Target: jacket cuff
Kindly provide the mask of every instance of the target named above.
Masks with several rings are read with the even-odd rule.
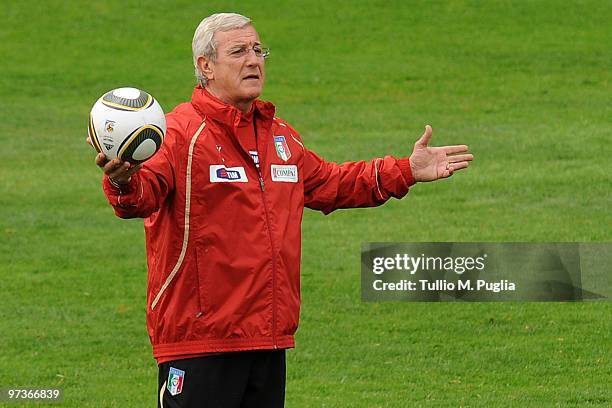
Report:
[[[403,177],[406,182],[408,188],[409,187],[413,185],[417,183],[413,176],[412,173],[410,165],[409,158],[402,158],[398,160],[398,166],[400,169]]]
[[[124,185],[118,185],[112,182],[108,176],[104,175],[103,178],[103,187],[104,191],[112,195],[116,196],[129,194],[135,191],[136,187],[136,181],[134,176],[132,176],[130,182]]]

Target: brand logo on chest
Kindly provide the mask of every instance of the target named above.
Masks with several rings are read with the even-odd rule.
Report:
[[[277,165],[271,164],[271,176],[273,181],[280,182],[285,182],[298,183],[298,170],[296,165]]]
[[[219,182],[248,182],[248,180],[244,167],[227,167],[224,165],[210,165],[210,183]]]
[[[256,151],[251,151],[250,149],[249,154],[251,157],[257,168],[259,168],[259,159],[258,152]]]

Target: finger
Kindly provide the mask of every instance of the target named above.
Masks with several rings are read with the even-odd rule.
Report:
[[[104,168],[108,161],[106,157],[103,153],[98,153],[95,159],[95,162],[99,167]]]
[[[469,165],[470,164],[466,161],[462,161],[464,162],[453,163],[449,165],[449,170],[451,173],[463,169],[467,168]]]
[[[110,175],[110,173],[114,172],[123,168],[126,172],[129,167],[129,163],[125,162],[118,158],[115,158],[107,163],[104,167],[104,173],[108,175]]]
[[[440,148],[447,154],[451,154],[464,153],[468,151],[468,146],[466,145],[455,145],[451,146],[444,146]]]
[[[91,139],[90,136],[87,136],[86,141],[87,143],[93,147],[94,147]]]
[[[115,169],[105,173],[109,178],[117,180],[121,180],[129,178],[128,171],[129,173],[129,163],[123,161],[122,165],[116,168]]]
[[[454,163],[466,161],[472,161],[474,157],[473,156],[472,154],[463,154],[461,155],[447,156],[449,163]]]
[[[424,147],[427,147],[430,140],[432,136],[433,131],[431,126],[430,125],[426,125],[424,134],[421,137],[416,143],[417,144]]]
[[[126,174],[126,176],[131,177],[131,176],[142,168],[143,164],[141,163],[142,164],[135,165],[130,168],[129,169]]]

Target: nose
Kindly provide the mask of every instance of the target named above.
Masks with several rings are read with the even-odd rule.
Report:
[[[260,64],[263,60],[263,58],[258,57],[253,49],[249,48],[248,50],[247,48],[246,61],[247,65],[251,66],[260,65]]]
[[[252,48],[246,48],[247,58],[259,59],[261,57],[258,57],[254,49]]]

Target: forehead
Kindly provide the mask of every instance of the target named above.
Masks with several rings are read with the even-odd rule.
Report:
[[[238,44],[247,44],[249,45],[260,42],[258,33],[252,25],[248,25],[242,28],[226,31],[222,31],[215,33],[214,39],[216,40],[218,47],[227,47]]]

